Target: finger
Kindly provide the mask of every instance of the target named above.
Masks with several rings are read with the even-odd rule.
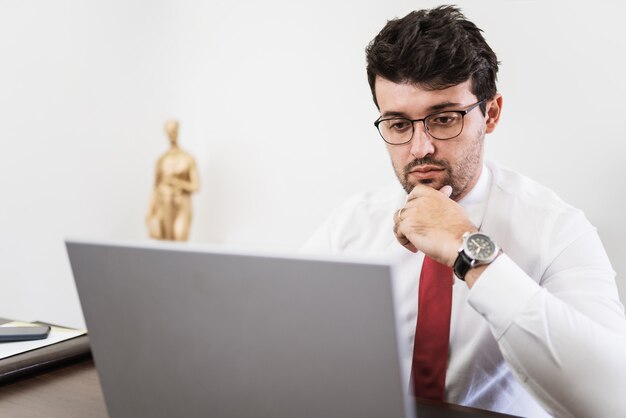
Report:
[[[397,221],[395,222],[394,223],[393,232],[397,239],[400,234],[399,233],[399,222]]]
[[[413,243],[401,232],[400,227],[401,220],[397,220],[394,224],[393,232],[398,242],[410,251],[416,253],[417,249]],[[400,209],[397,213],[402,213]]]
[[[417,249],[411,241],[403,235],[402,236],[398,238],[398,242],[407,249],[412,252],[415,253],[417,252]]]
[[[399,232],[397,231],[399,230],[393,230],[396,234],[396,238],[399,243],[410,251],[416,253],[417,249],[413,243],[403,234]]]
[[[418,183],[411,191],[407,197],[407,202],[408,202],[417,198],[422,197],[434,192],[435,191],[432,187],[421,184]]]
[[[451,186],[449,185],[444,185],[439,191],[443,193],[448,197],[450,197],[452,193],[453,190]]]
[[[404,207],[397,210],[394,215],[394,222],[397,223],[402,221],[403,219],[402,215],[405,208]]]

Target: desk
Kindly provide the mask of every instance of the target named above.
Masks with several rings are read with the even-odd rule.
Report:
[[[20,379],[0,386],[0,416],[20,418],[35,418],[40,417],[61,418],[108,417],[98,377],[92,359],[84,359],[83,360]]]
[[[18,418],[36,418],[40,417],[61,418],[79,418],[88,417],[93,418],[108,417],[98,377],[92,359],[84,359],[83,360],[27,377],[0,386],[0,415]],[[442,404],[430,401],[420,400],[417,404],[417,411],[419,418],[437,418],[441,417],[456,418],[475,418],[510,417],[507,415],[449,404]]]

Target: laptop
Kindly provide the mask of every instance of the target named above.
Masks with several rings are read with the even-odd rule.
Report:
[[[109,414],[112,418],[131,417],[343,417],[414,417],[415,409],[400,363],[404,355],[393,300],[393,265],[387,262],[340,257],[265,254],[172,243],[118,243],[66,241],[67,248],[89,335],[93,355]]]

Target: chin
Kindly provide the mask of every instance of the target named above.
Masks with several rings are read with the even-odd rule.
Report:
[[[417,184],[422,184],[436,189],[440,189],[444,185],[438,185],[437,181],[433,179],[422,179],[424,180],[420,180],[417,182],[401,181],[401,184],[407,193],[408,194],[410,193]]]

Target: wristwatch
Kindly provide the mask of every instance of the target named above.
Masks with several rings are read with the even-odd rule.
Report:
[[[501,251],[497,244],[487,235],[481,232],[466,232],[463,236],[463,243],[453,267],[455,275],[461,280],[465,280],[465,276],[470,269],[482,265],[488,264],[494,261]]]

